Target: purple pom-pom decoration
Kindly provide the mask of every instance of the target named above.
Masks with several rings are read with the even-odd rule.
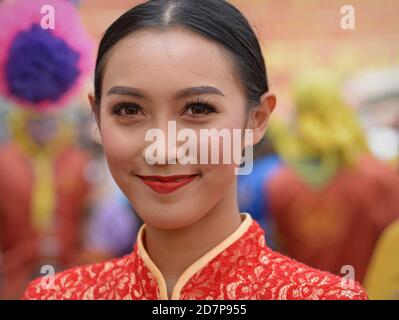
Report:
[[[89,73],[93,71],[93,42],[81,25],[80,18],[74,6],[66,0],[17,0],[13,2],[0,4],[0,74],[0,94],[15,101],[20,106],[41,111],[64,107],[77,93],[82,86]],[[42,20],[47,18],[45,14],[54,14],[54,28],[42,28]],[[50,13],[42,8],[52,8]]]
[[[80,73],[78,69],[79,53],[68,46],[65,41],[52,35],[52,33],[42,29],[39,25],[33,25],[30,30],[20,32],[15,38],[10,49],[8,60],[5,67],[7,81],[11,94],[29,102],[33,104],[38,104],[47,100],[57,102],[73,85]]]

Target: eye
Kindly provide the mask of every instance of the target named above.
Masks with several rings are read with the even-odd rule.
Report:
[[[185,110],[184,113],[194,117],[198,117],[207,114],[216,112],[216,108],[214,107],[210,104],[206,102],[204,102],[199,99],[195,102],[191,102],[186,104]]]
[[[141,113],[143,113],[142,110],[142,108],[138,105],[134,103],[126,102],[122,103],[120,103],[116,105],[116,106],[112,108],[112,114],[115,114],[119,116],[130,117],[138,115]]]

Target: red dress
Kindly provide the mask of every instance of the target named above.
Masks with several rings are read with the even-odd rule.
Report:
[[[171,299],[227,299],[368,299],[360,284],[354,283],[352,288],[348,288],[340,277],[311,268],[271,250],[265,244],[264,232],[249,214],[244,214],[244,219],[238,229],[226,239],[190,266],[179,278],[173,290]],[[140,229],[137,242],[132,253],[121,258],[105,262],[73,268],[56,275],[51,288],[45,288],[46,280],[38,278],[29,285],[22,299],[126,299],[130,300],[167,299],[167,292],[164,278],[151,260],[143,244],[145,225]]]

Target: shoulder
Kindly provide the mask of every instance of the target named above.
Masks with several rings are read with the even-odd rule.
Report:
[[[270,249],[268,249],[262,259],[262,263],[266,265],[269,276],[267,280],[269,286],[273,286],[273,299],[292,299],[329,300],[363,300],[368,299],[366,294],[362,287],[355,281],[343,278],[324,271],[319,270],[308,266],[274,251]]]
[[[133,253],[121,258],[93,264],[75,267],[58,273],[52,278],[48,276],[41,277],[36,279],[29,284],[22,298],[24,300],[65,300],[98,299],[121,279],[127,274],[130,264],[134,262]]]

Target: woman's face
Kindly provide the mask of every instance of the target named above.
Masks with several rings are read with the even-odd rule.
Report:
[[[175,139],[177,148],[183,143],[168,135],[168,121],[174,121],[178,133],[180,129],[189,128],[196,132],[198,150],[206,142],[200,139],[199,129],[233,130],[246,128],[246,102],[244,90],[236,72],[232,59],[226,51],[213,42],[192,32],[177,28],[163,32],[149,30],[137,32],[120,41],[111,49],[105,62],[103,77],[99,118],[101,139],[112,176],[140,216],[150,226],[165,229],[183,228],[199,220],[226,197],[226,193],[235,191],[235,163],[225,164],[210,164],[210,154],[215,151],[209,139],[209,163],[201,164],[168,164],[166,159],[177,159],[176,148],[171,147],[163,154],[166,164],[149,164],[146,149],[154,142],[144,139],[148,130],[157,128],[163,131],[167,140]],[[158,178],[151,182],[149,176],[171,177],[177,175],[193,176],[190,182],[170,193],[165,193]],[[222,155],[223,144],[219,144],[218,148]],[[175,181],[167,185],[172,187],[179,183]],[[188,88],[206,88],[201,90]]]

